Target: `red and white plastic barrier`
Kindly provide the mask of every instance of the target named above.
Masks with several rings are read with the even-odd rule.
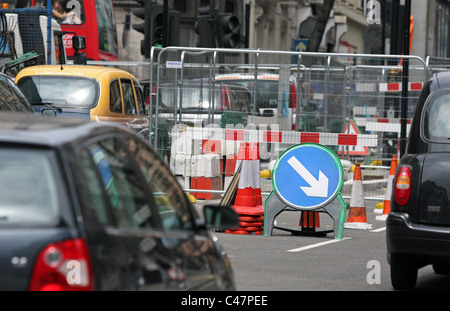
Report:
[[[286,144],[290,145],[309,142],[317,143],[330,146],[355,146],[376,147],[378,143],[378,135],[358,134],[330,133],[308,132],[278,131],[237,129],[203,128],[190,127],[184,132],[171,134],[173,135],[172,153],[179,154],[195,154],[199,153],[206,154],[218,154],[222,156],[237,154],[240,142]]]
[[[267,150],[266,146],[270,143],[272,147],[272,152],[277,152],[283,143],[287,146],[302,143],[311,142],[331,146],[370,147],[376,147],[378,143],[378,135],[304,132],[239,129],[208,128],[186,127],[180,132],[172,132],[172,142],[170,168],[185,189],[218,190],[226,189],[233,176],[238,160],[238,155],[241,143],[258,143],[258,153],[261,159]],[[220,198],[220,194],[212,193],[193,192],[192,195],[198,199],[209,199]]]

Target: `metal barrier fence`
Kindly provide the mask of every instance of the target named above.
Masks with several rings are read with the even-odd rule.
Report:
[[[172,169],[186,189],[209,189],[211,198],[216,190],[225,189],[234,171],[236,160],[243,143],[250,143],[251,148],[255,148],[255,142],[259,143],[260,159],[265,168],[291,145],[303,142],[316,142],[330,147],[344,160],[368,165],[373,163],[389,166],[393,155],[399,155],[399,145],[406,140],[407,133],[402,135],[402,119],[409,125],[422,86],[431,71],[428,67],[433,60],[427,58],[427,63],[417,56],[317,53],[307,53],[259,50],[213,49],[182,47],[152,48],[150,63],[138,63],[144,66],[145,78],[143,82],[149,95],[149,120],[152,127],[151,144],[170,164]],[[208,185],[198,185],[199,178],[206,178]],[[130,63],[125,69],[129,70],[137,65]]]
[[[347,157],[354,158],[358,157],[366,162],[373,160],[390,160],[399,137],[403,79],[401,63],[405,60],[409,62],[408,89],[407,97],[408,103],[407,117],[410,118],[415,106],[415,101],[427,76],[427,67],[424,61],[418,57],[412,56],[405,57],[399,56],[314,53],[282,52],[278,51],[209,49],[169,47],[161,50],[154,56],[155,70],[150,76],[150,85],[155,86],[150,101],[155,110],[150,114],[155,125],[154,147],[160,139],[161,113],[168,129],[178,124],[197,122],[196,126],[203,127],[211,123],[220,124],[216,121],[224,116],[214,101],[216,97],[205,99],[199,94],[188,94],[195,80],[211,90],[218,84],[240,84],[246,86],[251,94],[250,112],[245,114],[247,124],[265,124],[282,131],[296,131],[320,133],[375,134],[379,137],[378,146],[364,146],[340,145],[338,152]],[[186,109],[198,104],[191,101],[201,99],[200,111],[192,113]],[[164,101],[166,97],[174,101],[169,109]],[[170,112],[171,118],[162,112]]]
[[[21,69],[28,66],[49,63],[54,55],[55,51],[52,51],[52,28],[57,23],[52,17],[50,3],[48,8],[40,7],[13,9],[0,9],[0,66],[5,73],[11,76],[15,76]]]

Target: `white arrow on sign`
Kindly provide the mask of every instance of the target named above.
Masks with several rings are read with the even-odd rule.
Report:
[[[299,187],[304,191],[307,196],[312,197],[328,197],[328,185],[329,181],[327,177],[319,170],[319,177],[318,181],[294,156],[287,161],[290,166],[311,186],[309,187]]]

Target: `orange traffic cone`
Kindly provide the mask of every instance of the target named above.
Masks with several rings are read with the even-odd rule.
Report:
[[[382,215],[376,216],[376,220],[383,221],[385,221],[391,209],[390,208],[390,202],[392,191],[393,185],[393,181],[397,167],[397,156],[393,154],[392,158],[390,170],[387,187],[386,190],[383,211]]]
[[[373,225],[367,223],[367,219],[364,198],[361,169],[359,164],[356,164],[353,181],[351,197],[350,202],[349,213],[347,221],[344,225],[344,228],[353,229],[373,229]]]
[[[302,211],[300,220],[299,225],[300,226],[304,229],[311,229],[320,228],[320,216],[319,212],[311,211]]]
[[[250,157],[250,143],[246,143],[244,153],[244,158],[242,158],[242,152],[239,153],[237,161],[241,163],[241,168],[238,187],[234,201],[234,205],[232,207],[238,215],[240,219],[240,227],[227,230],[224,233],[241,234],[250,234],[257,235],[262,233],[263,218],[264,210],[258,207],[254,187],[253,162]]]
[[[254,188],[253,175],[253,165],[251,160],[250,162],[249,151],[249,143],[246,143],[244,158],[242,158],[242,153],[239,153],[238,157],[238,161],[241,161],[242,165],[239,180],[238,188],[235,199],[235,203],[233,207],[237,213],[237,214],[258,215],[260,211],[256,208],[257,204],[256,199]]]

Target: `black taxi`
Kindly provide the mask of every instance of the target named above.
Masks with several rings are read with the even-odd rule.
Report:
[[[391,201],[391,210],[386,220],[386,233],[388,260],[390,264],[391,282],[395,289],[413,289],[416,285],[418,273],[418,269],[431,264],[435,273],[442,274],[450,274],[450,72],[442,72],[433,75],[424,85],[418,100],[412,122],[406,152],[400,160],[394,179]]]

